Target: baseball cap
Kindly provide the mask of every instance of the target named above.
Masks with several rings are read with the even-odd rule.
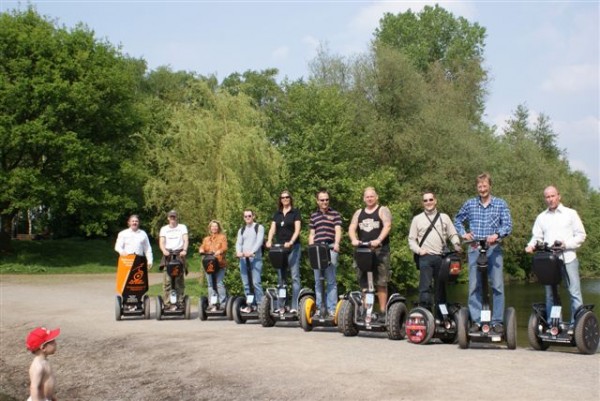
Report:
[[[177,217],[177,212],[174,210],[172,210],[168,212],[167,217],[171,217],[172,216]]]
[[[50,330],[44,327],[37,327],[29,333],[27,337],[26,342],[27,349],[33,352],[38,350],[45,344],[55,339],[59,336],[60,332],[60,327],[53,330]]]

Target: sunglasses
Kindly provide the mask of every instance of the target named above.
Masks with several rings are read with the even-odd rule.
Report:
[[[244,218],[250,218],[254,216],[251,215],[244,215]]]
[[[423,203],[433,202],[435,200],[432,198],[428,198],[430,199],[423,199]]]
[[[280,199],[288,199],[291,197],[289,196],[281,196]]]
[[[318,199],[319,202],[327,202],[330,200],[327,198],[325,199]]]

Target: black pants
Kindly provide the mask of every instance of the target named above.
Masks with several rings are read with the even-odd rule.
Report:
[[[424,306],[431,310],[434,304],[446,303],[446,282],[439,282],[439,277],[440,267],[442,263],[442,257],[439,255],[422,255],[419,259],[420,274],[419,293],[419,302],[420,306]],[[433,297],[434,291],[435,293],[435,297]]]

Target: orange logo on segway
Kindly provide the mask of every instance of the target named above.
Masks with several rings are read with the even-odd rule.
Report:
[[[144,284],[144,279],[143,281],[144,276],[144,272],[142,269],[143,265],[139,265],[133,273],[131,280],[127,283],[130,285],[140,285]]]
[[[206,268],[206,272],[209,273],[213,273],[215,270],[214,262],[211,260],[208,264]]]

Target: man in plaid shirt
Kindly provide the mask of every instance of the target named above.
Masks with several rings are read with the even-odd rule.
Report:
[[[488,173],[482,173],[477,178],[477,190],[479,196],[466,201],[454,218],[454,224],[459,234],[464,239],[468,241],[475,240],[486,240],[490,246],[487,252],[488,258],[488,274],[493,292],[492,301],[493,305],[492,312],[492,329],[499,334],[503,334],[504,293],[503,270],[503,254],[499,240],[509,235],[512,230],[512,222],[510,212],[507,204],[503,199],[491,196],[492,179]],[[468,254],[469,270],[469,286],[468,307],[473,325],[470,331],[478,331],[480,326],[480,319],[482,304],[481,283],[478,275],[476,263],[478,253],[476,244],[473,244]],[[464,222],[468,222],[468,232],[465,227]]]

